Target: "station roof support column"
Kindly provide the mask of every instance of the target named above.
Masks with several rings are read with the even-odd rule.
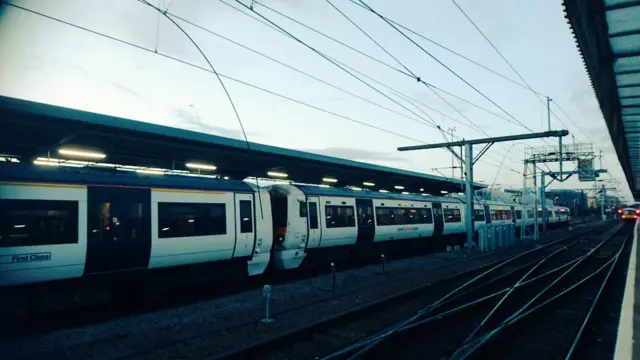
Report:
[[[465,146],[465,178],[466,182],[465,191],[465,226],[467,230],[466,242],[465,247],[470,248],[474,246],[473,209],[474,192],[473,187],[473,165],[488,149],[493,143],[512,141],[541,138],[554,137],[560,138],[569,134],[568,130],[557,130],[544,132],[488,138],[441,143],[420,145],[403,147],[399,147],[397,151],[409,151],[442,148],[450,148],[456,146]],[[478,144],[486,144],[475,159],[473,157],[473,145]]]

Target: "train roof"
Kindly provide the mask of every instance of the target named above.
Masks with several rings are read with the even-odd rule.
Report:
[[[434,192],[444,190],[451,192],[465,187],[466,183],[460,180],[301,151],[273,146],[160,125],[147,122],[133,120],[8,97],[0,95],[0,142],[3,153],[18,157],[23,161],[46,156],[62,146],[92,149],[106,154],[108,163],[168,169],[189,170],[186,164],[190,162],[200,162],[216,165],[216,174],[240,180],[250,177],[265,177],[270,172],[285,172],[290,180],[303,183],[318,183],[325,177],[336,178],[341,186],[359,186],[366,182],[374,182],[378,188],[392,189],[396,185],[402,185],[409,191],[416,192],[421,188]],[[484,184],[474,183],[474,189],[486,188]]]
[[[361,191],[344,188],[327,188],[310,185],[294,185],[307,195],[316,196],[354,197],[359,198],[393,200],[420,201],[433,202],[433,201],[449,203],[461,203],[461,200],[448,197],[426,196],[422,195],[402,194],[387,192],[389,193],[384,193],[376,191]]]
[[[148,175],[130,171],[124,171],[109,169],[100,169],[87,167],[81,168],[50,167],[27,164],[1,164],[0,169],[0,181],[25,182],[40,182],[66,184],[96,185],[133,186],[193,190],[203,190],[249,192],[255,191],[250,185],[242,181],[174,175]]]

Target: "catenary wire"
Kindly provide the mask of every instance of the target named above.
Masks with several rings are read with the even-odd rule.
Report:
[[[430,43],[458,57],[499,77],[525,89],[527,89],[538,95],[547,97],[547,95],[515,80],[510,78],[505,75],[486,66],[428,37],[415,30],[408,27],[386,16],[381,15],[387,20],[397,26]],[[509,119],[505,118],[500,115],[467,100],[459,97],[457,95],[449,93],[442,89],[438,89],[438,90],[456,98],[493,115],[509,121]],[[593,142],[589,137],[571,118],[567,116],[577,129],[587,137],[589,141]],[[368,10],[367,8],[355,0],[347,0],[355,5],[364,9]],[[551,110],[551,114],[558,119],[558,116]],[[557,100],[553,102],[559,107]]]
[[[124,40],[75,24],[66,21],[44,13],[18,5],[2,1],[7,5],[44,18],[111,40],[152,54],[157,55],[206,72],[214,73],[209,69],[160,52],[156,52],[152,49],[147,48],[131,42]],[[354,122],[367,127],[409,140],[420,143],[424,143],[424,141],[417,139],[388,130],[333,112],[269,90],[220,73],[220,77],[270,94],[331,115],[349,121]],[[500,166],[489,162],[481,161],[492,166]]]
[[[529,90],[533,93],[540,102],[544,105],[544,100],[540,96],[537,91],[535,91],[519,72],[515,68],[511,63],[493,43],[484,33],[479,27],[455,0],[451,0],[456,7],[463,15],[472,25],[497,53],[502,59],[513,71],[519,78],[526,87]],[[559,122],[566,128],[568,128],[560,118],[556,116]]]
[[[250,149],[250,144],[243,124],[237,109],[229,92],[224,83],[222,79],[217,72],[212,64],[196,42],[192,38],[183,28],[166,14],[166,11],[164,11],[145,0],[136,0],[139,2],[150,7],[161,14],[178,28],[188,39],[196,48],[205,60],[218,80],[234,112],[236,118],[240,126],[245,141],[248,149]],[[157,53],[157,46],[156,51]]]
[[[239,0],[234,1],[246,9],[252,12],[261,18],[279,29],[292,39],[317,54],[355,79],[384,97],[398,105],[406,110],[419,117],[422,117],[415,112],[372,85],[357,76],[312,46],[297,37],[277,24],[256,11],[251,7],[246,5]],[[432,123],[436,122],[429,116],[428,116]],[[441,129],[439,125],[436,125],[437,129]]]
[[[401,66],[415,77],[419,79],[420,78],[404,64],[394,56],[383,46],[378,42],[371,36],[361,27],[346,14],[342,11],[329,0],[325,0],[328,4],[354,26],[363,34],[375,44],[375,45],[392,58]],[[420,82],[426,86],[438,97],[456,112],[466,120],[479,131],[487,137],[492,137],[487,132],[475,123],[464,114],[457,108],[436,91],[428,84],[424,82]],[[501,145],[502,149],[507,149],[505,145]],[[443,136],[447,141],[446,137],[443,131]]]
[[[305,28],[356,52],[361,54],[383,65],[415,80],[418,80],[418,77],[391,65],[349,45],[322,32],[310,26],[263,3],[257,0],[253,0],[253,3],[257,4],[264,8],[289,20]],[[432,87],[448,95],[456,98],[486,112],[502,119],[512,124],[512,119],[496,113],[490,110],[443,89],[431,83],[426,83],[422,78],[417,82],[421,82],[424,84]],[[237,11],[240,10],[221,0],[220,1],[224,4]],[[251,18],[258,21],[261,19]],[[278,29],[279,32],[284,33]]]
[[[278,64],[321,83],[373,105],[386,110],[413,121],[424,123],[424,121],[419,119],[413,118],[407,115],[365,98],[336,85],[321,79],[311,74],[284,62],[274,58],[261,52],[215,32],[203,26],[172,13],[168,12],[169,15],[175,18],[199,29],[251,52]],[[457,121],[459,120],[455,119],[453,120]],[[462,122],[461,125],[465,125]],[[432,125],[436,126],[438,125],[434,124]]]
[[[368,8],[370,12],[377,16],[408,40],[420,49],[426,54],[446,69],[451,73],[470,87],[476,92],[503,112],[509,117],[515,121],[523,127],[531,132],[534,131],[531,129],[502,107],[474,86],[452,69],[432,54],[392,23],[387,20],[372,8],[363,1],[359,0],[360,2]]]
[[[222,0],[219,1],[225,5],[234,10],[235,10],[248,17],[263,24],[271,29],[290,37],[284,30],[269,23],[264,20],[269,20],[267,19],[250,8],[251,11],[249,13],[242,11],[231,5]],[[333,62],[337,63],[350,70],[356,72],[361,75],[383,86],[394,90],[386,85],[359,71],[327,55],[328,54],[321,53],[323,57],[331,59]],[[458,120],[449,116],[445,115],[446,116],[463,125],[463,126],[467,126],[466,124],[462,123]],[[262,16],[260,18],[256,18],[250,15],[252,13]],[[509,170],[514,172],[519,173],[521,172],[511,169]],[[420,104],[431,109],[437,111],[429,107],[422,103]],[[457,97],[456,95],[447,93],[455,97]],[[484,109],[486,111],[492,113],[490,110]],[[510,121],[509,119],[504,118],[505,120]],[[257,0],[255,3],[260,4]],[[244,4],[240,3],[242,5],[247,8]],[[460,137],[456,137],[457,139],[461,139]],[[412,100],[417,101],[416,98]],[[476,106],[478,105],[471,103]],[[463,100],[465,99],[459,98]]]

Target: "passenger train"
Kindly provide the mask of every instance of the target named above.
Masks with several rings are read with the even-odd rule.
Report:
[[[302,185],[277,184],[262,188],[240,181],[170,175],[146,175],[132,172],[34,166],[11,163],[0,168],[0,287],[68,279],[89,278],[93,275],[127,273],[138,270],[148,273],[161,269],[173,269],[195,264],[235,265],[246,276],[262,275],[268,267],[278,271],[298,268],[315,260],[378,256],[388,248],[410,246],[441,247],[446,243],[461,243],[465,233],[464,201],[456,198],[397,194]],[[533,225],[533,208],[499,202],[484,201],[474,204],[474,223],[477,228],[489,223],[514,223],[521,226]],[[568,208],[548,207],[549,224],[566,223],[570,218]]]

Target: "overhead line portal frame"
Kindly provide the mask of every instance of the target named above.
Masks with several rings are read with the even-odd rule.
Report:
[[[453,147],[462,146],[465,148],[465,159],[460,159],[464,164],[464,176],[466,181],[465,192],[465,226],[467,230],[465,247],[470,248],[474,246],[473,209],[474,190],[472,186],[473,182],[473,166],[480,158],[494,143],[532,139],[555,137],[559,139],[561,149],[562,147],[562,137],[569,135],[568,130],[557,130],[543,132],[487,138],[440,143],[411,146],[399,147],[397,151],[410,151],[431,149],[444,148],[448,148],[454,155]],[[473,145],[479,145],[481,144],[485,145],[476,157],[473,156]]]

